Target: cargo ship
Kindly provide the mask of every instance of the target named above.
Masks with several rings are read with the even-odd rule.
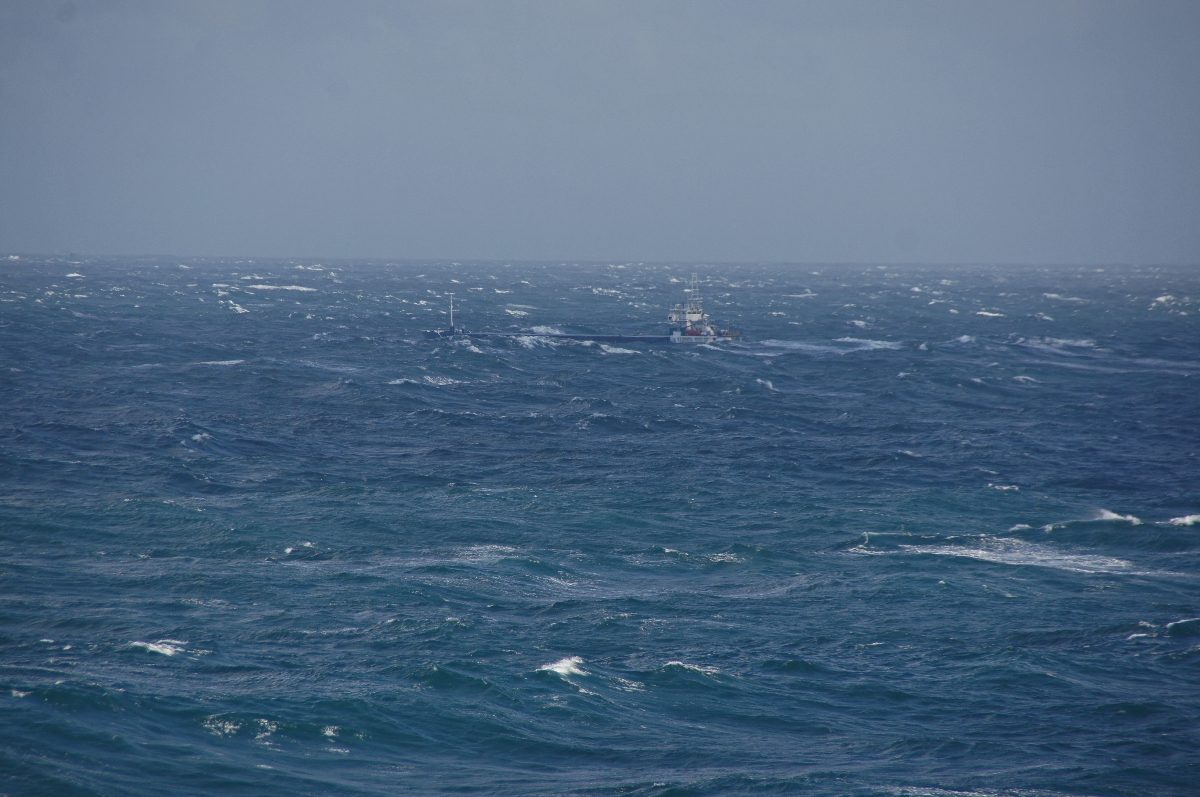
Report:
[[[672,325],[667,335],[576,334],[568,333],[528,333],[472,332],[454,325],[453,293],[449,294],[450,300],[450,324],[448,328],[435,330],[426,330],[423,335],[428,339],[459,337],[481,338],[488,337],[538,337],[606,342],[702,343],[733,340],[741,337],[740,331],[731,329],[719,329],[714,326],[703,309],[697,276],[693,274],[688,287],[685,291],[685,302],[672,308],[668,314],[668,322]]]

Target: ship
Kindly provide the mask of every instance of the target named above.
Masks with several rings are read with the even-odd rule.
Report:
[[[566,333],[530,333],[472,332],[454,325],[453,293],[448,294],[450,301],[450,323],[449,328],[423,331],[426,339],[461,337],[475,338],[496,337],[527,337],[531,335],[538,337],[606,342],[695,343],[708,343],[733,340],[741,337],[741,332],[733,329],[719,329],[714,326],[703,309],[697,274],[693,274],[685,293],[685,302],[670,309],[667,319],[671,326],[667,335],[580,334]]]
[[[700,342],[735,339],[741,336],[740,331],[729,329],[718,329],[713,326],[703,309],[697,275],[693,273],[689,286],[685,291],[685,302],[672,308],[668,314],[668,321],[674,325],[670,331],[671,342],[695,341]]]

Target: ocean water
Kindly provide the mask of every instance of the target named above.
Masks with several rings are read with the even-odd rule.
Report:
[[[0,793],[7,795],[1036,795],[1200,795],[1200,274],[1196,269],[905,267],[47,259],[0,260]],[[536,331],[661,334],[691,272],[699,273],[709,314],[745,337],[722,345],[605,344],[538,338]],[[446,292],[455,291],[458,324],[526,337],[424,341],[421,330],[446,325]]]

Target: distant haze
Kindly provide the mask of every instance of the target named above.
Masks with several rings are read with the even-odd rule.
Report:
[[[1200,2],[1076,2],[626,3],[156,2],[0,2],[0,250],[6,252],[165,253],[201,255],[846,262],[1200,263]]]

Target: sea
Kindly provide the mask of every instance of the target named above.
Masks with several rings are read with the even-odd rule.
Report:
[[[813,795],[1019,797],[1200,794],[1200,269],[1141,266],[929,266],[184,259],[4,256],[0,263],[0,795],[581,795],[585,796]],[[560,340],[547,333],[662,335],[693,274],[715,325],[741,330],[740,339],[712,344]],[[509,337],[425,339],[422,331],[447,327],[450,292],[457,326]]]

